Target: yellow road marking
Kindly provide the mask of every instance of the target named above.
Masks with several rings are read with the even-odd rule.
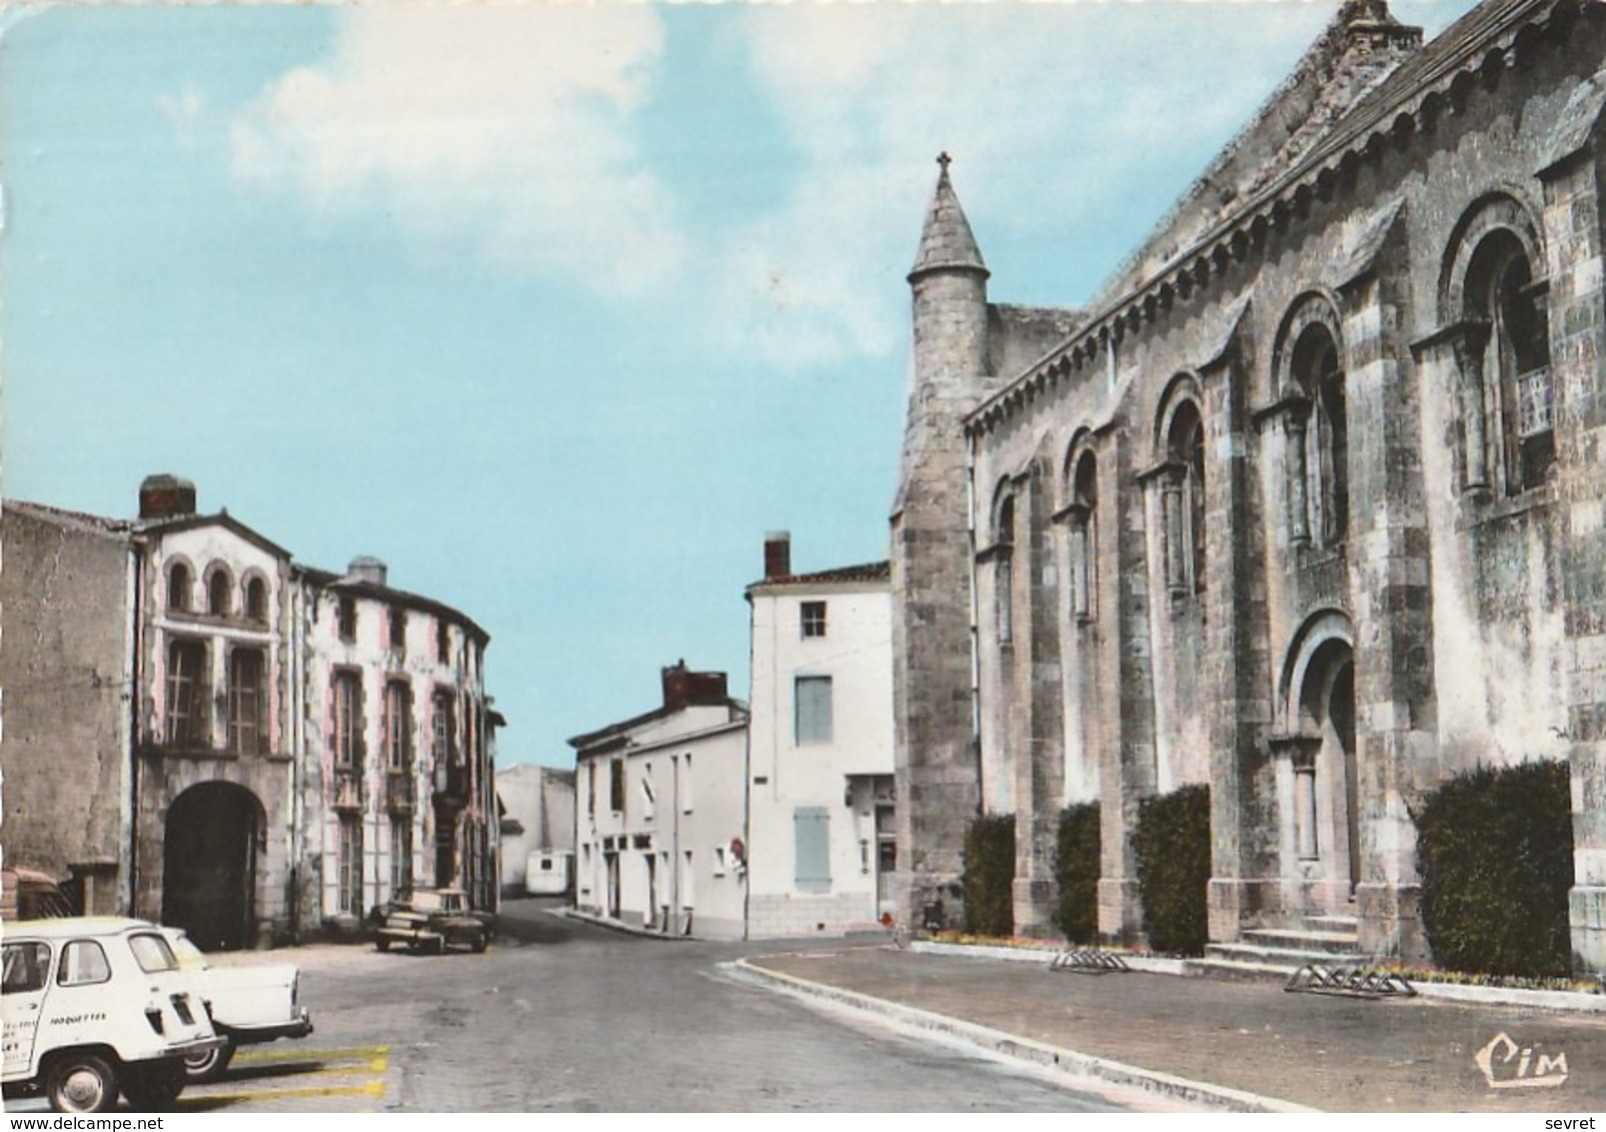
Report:
[[[389,1054],[391,1046],[384,1045],[372,1047],[359,1047],[329,1050],[323,1049],[284,1049],[240,1052],[235,1059],[236,1063],[263,1061],[365,1059],[381,1058]]]
[[[388,1069],[388,1058],[383,1056],[368,1060],[360,1061],[349,1059],[330,1065],[318,1064],[322,1059],[316,1058],[308,1058],[304,1068],[300,1063],[290,1062],[279,1063],[296,1076],[307,1076],[319,1074],[338,1075],[351,1075],[367,1072],[382,1074]],[[259,1071],[251,1076],[262,1076]]]
[[[182,1106],[189,1100],[206,1103],[219,1101],[234,1102],[296,1098],[347,1096],[383,1096],[385,1090],[384,1081],[374,1081],[360,1085],[292,1088],[223,1093],[195,1093],[181,1098],[178,1103]]]

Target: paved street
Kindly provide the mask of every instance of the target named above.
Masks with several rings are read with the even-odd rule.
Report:
[[[181,1111],[716,1111],[861,1110],[1114,1111],[1113,1099],[1071,1092],[1020,1068],[827,1015],[774,992],[740,983],[717,969],[719,960],[763,952],[766,946],[644,939],[558,918],[523,900],[506,909],[503,935],[487,954],[452,953],[442,957],[376,953],[371,947],[316,947],[274,954],[303,964],[302,998],[314,1012],[317,1031],[307,1040],[244,1049],[223,1081],[187,1090],[177,1105]],[[247,954],[224,961],[254,962]]]

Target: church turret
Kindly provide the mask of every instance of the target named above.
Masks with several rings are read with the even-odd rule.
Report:
[[[913,297],[913,369],[898,494],[891,521],[894,592],[894,658],[900,911],[908,922],[919,925],[925,908],[941,903],[949,920],[957,916],[964,833],[978,810],[980,791],[974,727],[970,576],[971,545],[967,449],[963,421],[985,392],[988,350],[987,268],[950,181],[948,155],[938,158],[941,171],[926,216],[915,264],[908,277]]]

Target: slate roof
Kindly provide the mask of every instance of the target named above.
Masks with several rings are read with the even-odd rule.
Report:
[[[765,586],[774,586],[836,584],[891,581],[890,562],[884,560],[806,573],[785,575],[761,580],[750,585],[749,589]]]
[[[937,269],[955,268],[987,272],[979,247],[954,191],[948,172],[949,159],[945,153],[938,159],[942,170],[928,207],[916,260],[909,277],[911,281],[920,274]]]

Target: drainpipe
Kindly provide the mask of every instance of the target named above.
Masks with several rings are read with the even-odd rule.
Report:
[[[304,763],[305,750],[304,731],[300,723],[306,716],[300,709],[304,688],[304,676],[299,628],[301,613],[300,591],[286,570],[281,576],[279,621],[284,644],[282,653],[286,676],[284,681],[286,696],[280,715],[285,725],[285,744],[291,757],[290,778],[291,782],[288,878],[288,923],[291,942],[298,945],[302,942],[300,910],[300,865],[305,856],[304,816],[302,794],[305,770]]]
[[[670,867],[671,873],[671,882],[670,887],[672,903],[671,913],[677,923],[682,910],[680,876],[681,851],[680,846],[680,756],[671,754],[672,789],[671,794],[672,818]]]
[[[977,541],[976,439],[974,433],[967,429],[966,442],[966,477],[968,554],[967,570],[969,594],[970,662],[972,722],[972,742],[975,748],[976,770],[978,789],[977,811],[979,815],[987,813],[985,801],[987,786],[981,741],[980,718],[980,684],[981,666],[978,628],[979,622],[979,606],[975,564]]]
[[[128,650],[129,666],[126,751],[128,760],[128,788],[127,807],[124,817],[128,867],[124,871],[119,886],[118,900],[126,914],[134,915],[138,890],[139,772],[140,717],[144,686],[140,664],[143,637],[141,620],[143,615],[142,586],[144,567],[143,543],[137,538],[130,541],[126,584],[130,613],[130,624],[125,644]]]

